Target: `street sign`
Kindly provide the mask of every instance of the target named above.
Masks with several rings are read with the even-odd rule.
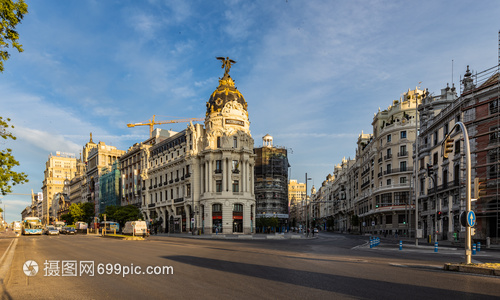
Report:
[[[474,227],[476,222],[476,217],[474,212],[473,211],[469,211],[467,214],[467,225],[470,227]]]

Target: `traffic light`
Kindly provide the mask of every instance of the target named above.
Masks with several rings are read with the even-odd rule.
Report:
[[[437,214],[437,220],[441,220],[442,216],[442,212],[440,211],[438,211]]]
[[[474,180],[474,198],[477,199],[478,199],[485,196],[486,194],[486,189],[485,191],[486,185],[486,179],[476,177]]]
[[[433,166],[428,163],[427,166],[427,176],[430,177],[434,174]]]
[[[444,145],[444,151],[443,156],[444,158],[448,158],[449,153],[453,152],[453,146],[454,140],[449,137],[445,140]]]

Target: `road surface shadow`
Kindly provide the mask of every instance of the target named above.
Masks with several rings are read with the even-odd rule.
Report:
[[[451,285],[449,289],[436,288],[383,281],[383,277],[379,280],[359,278],[284,268],[214,259],[191,256],[173,255],[175,256],[162,256],[162,258],[181,263],[203,268],[246,276],[250,276],[261,279],[284,283],[338,293],[351,296],[372,299],[395,299],[403,297],[406,299],[498,299],[497,297],[474,293],[455,291]]]

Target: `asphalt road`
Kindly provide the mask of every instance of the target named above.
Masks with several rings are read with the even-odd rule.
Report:
[[[452,260],[461,261],[460,254],[444,253],[437,255],[423,251],[397,251],[390,249],[373,249],[363,246],[367,238],[330,234],[320,234],[319,238],[311,240],[206,240],[170,237],[152,237],[146,241],[127,241],[81,235],[71,236],[21,236],[18,241],[10,270],[5,278],[2,299],[135,299],[150,298],[183,299],[187,298],[228,299],[386,299],[498,299],[500,295],[500,278],[444,271],[440,270],[444,263]],[[27,276],[22,268],[30,259],[38,263],[38,273],[34,276]],[[149,271],[169,274],[143,274]],[[93,263],[93,277],[89,266]],[[32,264],[27,269],[34,270]],[[129,274],[123,274],[126,269]]]

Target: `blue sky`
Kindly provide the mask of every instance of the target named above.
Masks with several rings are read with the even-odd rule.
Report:
[[[291,178],[303,182],[306,171],[317,188],[343,157],[354,158],[357,138],[361,132],[370,133],[374,113],[387,107],[404,92],[419,85],[437,94],[452,80],[452,59],[456,87],[468,64],[473,70],[480,71],[498,64],[499,1],[308,1],[304,0],[248,1],[54,1],[41,1],[27,1],[29,12],[18,29],[24,53],[12,52],[0,77],[0,116],[11,118],[17,140],[4,142],[0,146],[12,148],[21,165],[16,170],[29,174],[30,183],[14,188],[15,193],[41,192],[44,168],[49,154],[58,151],[79,154],[92,131],[94,141],[102,141],[124,150],[148,137],[148,126],[127,128],[126,123],[146,121],[156,114],[158,120],[204,117],[207,102],[224,71],[215,56],[227,56],[237,61],[230,73],[247,102],[255,146],[260,147],[265,133],[274,136],[274,144],[289,148]],[[29,196],[9,195],[0,199],[9,222],[20,218],[20,212],[30,201]],[[185,123],[159,126],[179,131],[186,127]]]

